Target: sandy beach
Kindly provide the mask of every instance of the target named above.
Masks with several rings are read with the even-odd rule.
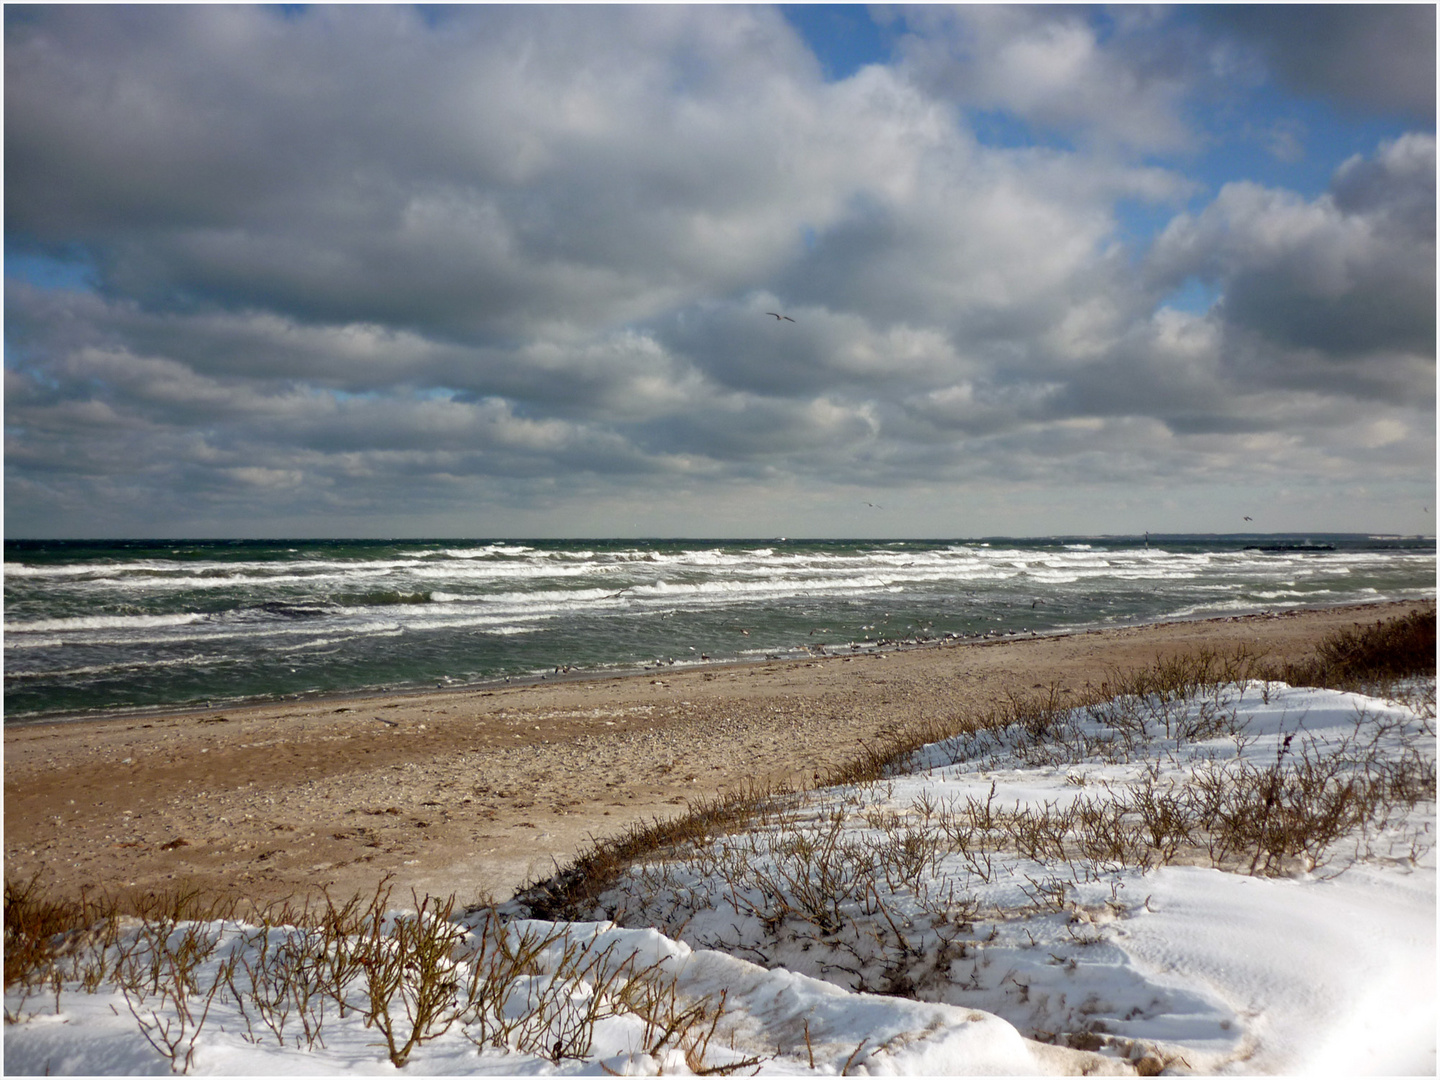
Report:
[[[155,888],[186,882],[264,902],[327,887],[335,897],[370,891],[389,873],[399,891],[503,899],[527,881],[544,876],[587,843],[636,821],[677,814],[688,800],[756,782],[803,782],[856,753],[861,743],[936,717],[983,713],[995,701],[1055,684],[1073,691],[1164,655],[1204,648],[1229,653],[1242,646],[1276,661],[1305,657],[1328,632],[1426,607],[1418,602],[1367,605],[1153,625],[1104,631],[737,666],[659,669],[624,677],[268,704],[152,716],[20,726],[5,731],[5,856],[7,877],[27,878],[39,871],[57,890]]]

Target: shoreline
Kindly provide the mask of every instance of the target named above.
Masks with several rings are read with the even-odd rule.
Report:
[[[885,653],[897,653],[966,646],[983,646],[1176,624],[1278,618],[1299,613],[1434,603],[1435,597],[1419,599],[1383,600],[1239,611],[1223,615],[1174,616],[1105,625],[1087,624],[1043,630],[993,631],[983,634],[952,635],[923,641],[885,640],[856,649],[834,644],[811,651],[807,646],[789,646],[780,655],[697,661],[672,661],[666,665],[649,663],[602,669],[557,668],[554,672],[507,676],[430,686],[421,684],[333,691],[318,691],[269,697],[241,697],[216,701],[115,707],[84,712],[37,715],[3,723],[5,732],[36,726],[145,721],[195,715],[216,710],[240,710],[289,707],[428,696],[438,692],[464,694],[580,682],[641,678],[655,672],[674,673],[744,668],[754,665],[799,663]]]
[[[683,811],[687,802],[754,783],[805,783],[873,741],[935,716],[981,711],[991,702],[1053,685],[1069,690],[1101,682],[1109,671],[1149,664],[1159,656],[1206,647],[1226,653],[1244,647],[1277,660],[1302,658],[1330,631],[1433,606],[1433,600],[1391,601],[966,641],[960,640],[821,657],[651,667],[626,674],[579,672],[527,682],[394,691],[7,725],[5,732],[6,875],[24,880],[37,872],[59,892],[164,888],[184,883],[261,902],[331,889],[333,895],[370,892],[389,873],[402,891],[501,899],[574,857],[590,839]]]

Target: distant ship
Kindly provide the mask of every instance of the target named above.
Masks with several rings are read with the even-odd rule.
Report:
[[[1327,544],[1301,543],[1293,544],[1248,545],[1243,550],[1255,550],[1265,552],[1323,552],[1336,550],[1335,545]]]

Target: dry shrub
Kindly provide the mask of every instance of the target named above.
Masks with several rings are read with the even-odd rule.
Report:
[[[310,1049],[322,1046],[327,1008],[355,1014],[378,1035],[392,1065],[403,1069],[417,1048],[457,1027],[474,1046],[541,1055],[556,1063],[589,1055],[597,1022],[632,1014],[645,1024],[641,1053],[657,1056],[677,1050],[696,1074],[727,1073],[759,1064],[759,1057],[714,1066],[706,1058],[725,1009],[725,1000],[684,994],[661,960],[644,966],[614,943],[598,949],[587,931],[563,925],[510,927],[493,905],[454,919],[455,898],[412,897],[413,911],[388,911],[391,886],[387,876],[368,899],[358,896],[339,904],[323,893],[323,904],[281,905],[260,914],[258,924],[230,919],[231,902],[207,902],[197,890],[59,902],[48,897],[37,879],[6,883],[7,957],[17,1011],[5,1015],[10,1024],[25,1018],[24,1002],[37,993],[52,994],[57,1016],[65,993],[117,990],[143,1036],[176,1074],[190,1072],[199,1035],[216,1004],[228,1004],[239,1014],[247,1041]],[[120,916],[123,907],[138,908],[143,915]]]
[[[52,966],[59,958],[72,955],[80,944],[105,939],[113,942],[120,921],[126,917],[173,926],[185,920],[218,920],[233,917],[237,901],[212,894],[195,885],[181,882],[171,889],[128,892],[82,891],[80,898],[55,895],[42,885],[42,872],[25,881],[6,877],[4,884],[4,979],[7,990],[18,983],[33,981],[38,970]]]
[[[1296,686],[1313,686],[1362,692],[1403,678],[1436,675],[1436,608],[1431,606],[1399,618],[1337,631],[1326,637],[1317,648],[1316,656],[1306,661],[1284,664],[1273,670],[1273,677]]]
[[[4,938],[4,985],[7,990],[53,958],[57,946],[56,937],[86,925],[87,902],[54,898],[44,892],[39,873],[25,881],[7,878],[4,883],[3,904]]]

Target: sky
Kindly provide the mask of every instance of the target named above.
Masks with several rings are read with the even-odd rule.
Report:
[[[5,11],[5,537],[941,537],[1162,532],[1435,532],[1435,8],[1431,5],[1143,7],[585,6],[6,6]]]

